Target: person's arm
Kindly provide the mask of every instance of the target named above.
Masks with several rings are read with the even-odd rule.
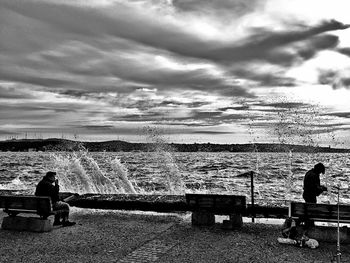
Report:
[[[318,197],[322,192],[327,191],[327,188],[324,186],[320,185],[320,179],[318,174],[316,177],[316,193]]]
[[[52,192],[51,196],[52,202],[56,202],[59,201],[59,188],[58,179],[55,180],[55,184],[56,185],[52,186]]]

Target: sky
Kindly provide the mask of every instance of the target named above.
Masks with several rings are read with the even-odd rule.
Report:
[[[133,142],[144,141],[156,134],[171,142],[186,143],[242,143],[265,142],[327,145],[350,148],[350,52],[350,1],[346,0],[152,0],[0,0],[0,138],[43,138],[54,137],[93,141],[99,141],[120,139]]]

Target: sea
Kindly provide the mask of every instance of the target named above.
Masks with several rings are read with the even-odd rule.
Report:
[[[154,194],[175,195],[188,193],[232,194],[245,195],[250,203],[252,195],[256,203],[267,204],[279,203],[287,200],[302,201],[302,187],[304,174],[317,163],[322,162],[326,167],[326,173],[320,177],[321,183],[328,188],[327,192],[319,196],[318,200],[322,203],[337,203],[338,195],[341,203],[350,204],[350,153],[297,153],[291,152],[275,153],[253,152],[236,153],[228,152],[171,152],[167,151],[145,152],[96,152],[80,151],[78,152],[0,152],[0,190],[16,190],[34,194],[35,186],[47,171],[56,171],[60,184],[60,191],[82,194],[86,193],[129,194]]]

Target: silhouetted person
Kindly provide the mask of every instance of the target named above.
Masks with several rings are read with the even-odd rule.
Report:
[[[59,200],[59,188],[58,179],[56,179],[56,172],[53,172],[49,171],[38,184],[36,188],[35,195],[38,196],[47,196],[51,197],[52,204],[53,206],[53,210],[60,210],[64,212],[55,215],[55,217],[53,225],[71,226],[76,224],[74,223],[76,222],[71,222],[68,220],[69,216],[69,210],[70,208],[68,203]]]
[[[319,163],[314,166],[314,168],[310,170],[306,173],[304,177],[303,198],[305,202],[312,203],[317,203],[317,196],[319,196],[322,192],[327,191],[327,187],[320,185],[320,173],[324,174],[325,172],[325,166],[321,163]]]

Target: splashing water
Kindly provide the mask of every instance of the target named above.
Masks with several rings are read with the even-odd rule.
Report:
[[[126,168],[120,161],[117,157],[111,162],[114,174],[113,172],[114,179],[115,178],[119,179],[117,180],[118,184],[123,192],[130,193],[136,193],[136,191],[133,186],[131,182],[128,179],[128,172]]]
[[[0,184],[0,189],[13,190],[25,190],[27,189],[27,185],[20,180],[20,176],[18,176],[9,183],[4,184]]]
[[[64,155],[53,154],[51,155],[52,163],[52,169],[57,171],[57,176],[60,181],[60,190],[64,192],[72,192],[80,194],[89,193],[113,194],[120,193],[137,193],[128,179],[128,172],[125,166],[121,164],[117,156],[111,163],[113,172],[108,176],[101,170],[97,162],[84,151],[82,152]]]
[[[286,190],[285,197],[286,195],[286,200],[291,201],[292,197],[292,195],[291,191],[293,188],[294,179],[293,176],[293,172],[292,168],[293,162],[293,154],[291,150],[289,150],[289,173],[286,178],[286,187],[285,192]]]
[[[173,155],[169,152],[160,151],[159,153],[160,153],[164,162],[162,162],[164,170],[165,170],[166,179],[168,187],[170,194],[182,194],[184,191],[184,186],[182,181],[180,177],[179,170],[177,164],[175,163]]]
[[[257,149],[255,147],[255,159],[256,157],[255,164],[255,171],[257,176],[259,176],[259,153]],[[259,197],[259,199],[263,199],[263,197],[261,193],[260,188],[261,185],[257,185],[255,186]]]
[[[154,151],[154,158],[159,166],[161,167],[165,174],[165,179],[169,194],[174,194],[172,195],[181,194],[185,194],[185,187],[180,174],[179,169],[175,161],[174,157],[172,153],[173,149],[169,146],[167,142],[162,135],[160,129],[153,127],[145,127],[144,130],[148,140],[149,140],[153,143]]]

